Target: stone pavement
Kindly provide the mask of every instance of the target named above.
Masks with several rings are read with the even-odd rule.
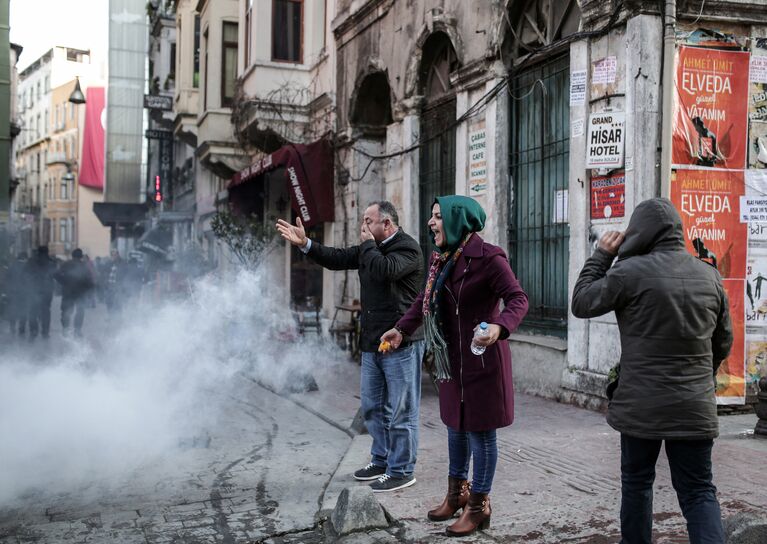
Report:
[[[462,540],[469,542],[506,542],[549,543],[572,542],[596,544],[619,542],[620,470],[619,435],[606,424],[602,414],[540,398],[517,393],[515,424],[499,431],[498,440],[500,453],[491,501],[493,512],[491,528],[483,533]],[[426,543],[448,541],[443,532],[445,524],[427,521],[425,512],[440,502],[445,492],[447,475],[447,432],[440,420],[436,395],[428,383],[424,380],[416,485],[397,492],[376,495],[386,510],[398,523],[386,535],[381,530],[349,542],[379,542],[398,541]],[[767,514],[767,488],[758,474],[767,456],[767,440],[752,437],[756,415],[720,416],[721,437],[716,441],[714,452],[714,473],[724,517],[739,513]],[[672,487],[666,457],[661,453],[655,489],[655,535],[658,544],[687,542],[684,524]],[[327,489],[322,504],[324,510],[332,509],[339,492],[346,486],[365,485],[352,480],[351,473],[368,462],[370,436],[356,436]]]
[[[243,375],[237,376],[236,387],[222,394],[211,391],[208,401],[222,406],[216,424],[204,435],[191,437],[173,451],[115,479],[88,481],[64,494],[34,489],[11,505],[0,505],[0,544],[39,543],[260,543],[277,544],[409,542],[416,543],[445,542],[444,523],[429,523],[424,513],[440,501],[445,491],[447,463],[446,432],[439,418],[436,394],[428,380],[424,379],[417,484],[398,492],[376,495],[394,522],[388,529],[351,534],[337,540],[327,520],[342,489],[363,484],[353,480],[350,473],[367,463],[370,437],[349,431],[359,404],[359,365],[346,360],[314,372],[318,391],[278,395]],[[617,542],[620,489],[618,435],[607,426],[602,414],[517,393],[515,425],[499,431],[500,457],[492,497],[493,515],[491,529],[461,540],[465,542],[591,543],[596,544]],[[721,416],[722,435],[714,449],[715,479],[725,515],[767,512],[767,491],[760,473],[767,451],[767,442],[748,435],[757,421],[754,415]],[[655,529],[658,543],[685,543],[684,526],[672,489],[664,457],[658,464],[655,504]]]

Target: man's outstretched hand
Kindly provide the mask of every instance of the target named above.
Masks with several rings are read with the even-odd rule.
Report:
[[[307,244],[307,237],[302,222],[300,218],[296,218],[296,224],[295,226],[284,220],[279,219],[276,225],[277,230],[282,237],[284,239],[294,246],[303,247]]]

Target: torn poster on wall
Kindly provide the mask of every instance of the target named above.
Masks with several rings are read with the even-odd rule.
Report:
[[[678,167],[713,167],[731,169],[744,169],[746,161],[746,140],[748,128],[747,102],[743,99],[748,96],[749,52],[730,51],[682,46],[677,49],[676,62],[676,91],[674,97],[674,116],[672,162]]]
[[[688,249],[693,255],[717,268],[723,278],[743,279],[745,274],[747,234],[747,225],[740,222],[739,213],[740,198],[744,193],[743,171],[697,170],[678,170],[672,175],[671,188],[671,200],[679,211],[682,218],[685,241]]]

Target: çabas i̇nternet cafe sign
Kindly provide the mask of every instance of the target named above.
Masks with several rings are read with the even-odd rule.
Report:
[[[733,350],[720,367],[717,377],[716,393],[719,404],[740,404],[756,392],[756,383],[761,375],[767,375],[767,151],[759,160],[760,139],[767,141],[767,109],[761,101],[767,102],[767,41],[748,38],[732,38],[725,41],[704,40],[694,33],[691,40],[676,50],[672,164],[670,195],[682,218],[687,249],[698,258],[716,267],[721,274],[729,302],[734,338]]]

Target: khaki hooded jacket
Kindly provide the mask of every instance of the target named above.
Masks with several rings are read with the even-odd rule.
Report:
[[[616,430],[629,436],[647,439],[711,439],[718,436],[714,375],[719,365],[729,354],[733,339],[727,299],[719,273],[715,268],[691,255],[685,248],[681,218],[669,199],[656,198],[640,203],[633,213],[615,264],[611,267],[614,257],[600,248],[587,260],[575,285],[571,304],[573,314],[580,318],[592,318],[615,311],[621,339],[621,372],[618,386],[609,405],[607,421]]]

